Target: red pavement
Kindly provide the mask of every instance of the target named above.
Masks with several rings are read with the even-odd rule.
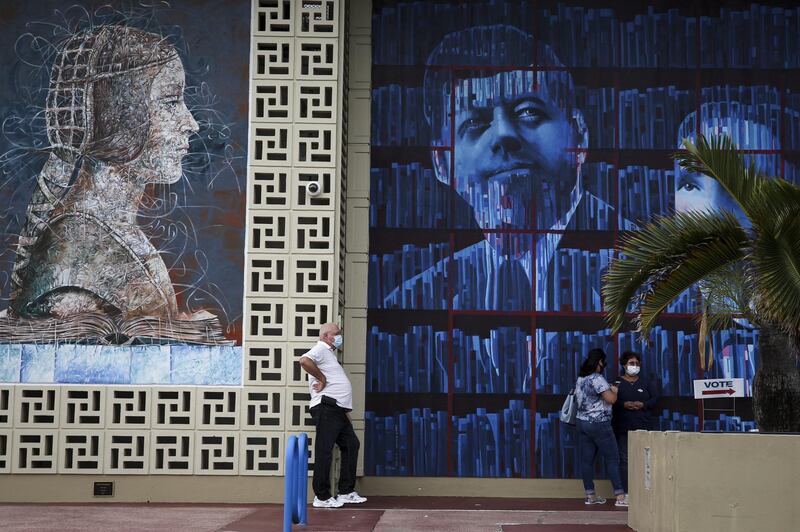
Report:
[[[520,525],[502,525],[502,532],[600,532],[630,532],[633,530],[625,525],[609,525],[587,524],[583,525],[571,524],[524,524]]]
[[[609,500],[603,505],[595,505],[588,507],[583,503],[583,499],[551,498],[489,498],[467,497],[440,497],[436,496],[420,497],[373,496],[364,504],[359,506],[366,508],[395,509],[433,509],[466,510],[509,510],[513,511],[528,510],[553,511],[621,511],[613,506],[613,500]]]
[[[610,504],[586,507],[581,499],[514,499],[451,497],[370,497],[366,504],[348,505],[339,509],[316,509],[309,507],[307,525],[292,527],[295,532],[373,531],[378,532],[498,532],[633,532],[626,526],[627,512]],[[283,509],[280,505],[111,504],[26,504],[0,505],[0,528],[5,531],[37,530],[42,531],[102,530],[107,531],[220,531],[233,532],[282,531]]]

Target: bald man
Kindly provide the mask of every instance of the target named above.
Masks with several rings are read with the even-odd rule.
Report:
[[[337,360],[335,351],[341,349],[343,340],[340,327],[334,323],[327,323],[320,328],[319,342],[300,358],[300,365],[309,374],[310,404],[310,412],[316,427],[315,454],[313,481],[313,488],[315,495],[313,506],[319,508],[337,508],[346,504],[366,502],[366,498],[360,496],[354,489],[358,454],[360,443],[353,429],[349,414],[352,409],[352,386],[344,370]],[[330,476],[332,453],[334,444],[339,446],[341,453],[341,466],[338,487],[338,495],[334,498],[331,493]]]

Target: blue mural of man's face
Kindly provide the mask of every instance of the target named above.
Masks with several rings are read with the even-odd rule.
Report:
[[[551,229],[577,199],[578,175],[584,155],[580,150],[586,143],[586,134],[578,135],[575,110],[569,117],[548,92],[544,76],[569,75],[565,72],[549,73],[524,70],[516,70],[480,77],[458,79],[454,84],[456,109],[452,132],[455,145],[455,189],[473,208],[478,225],[483,229],[520,228]],[[440,157],[439,174],[449,171],[449,164]]]

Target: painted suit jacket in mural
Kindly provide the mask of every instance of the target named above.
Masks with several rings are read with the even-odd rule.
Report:
[[[519,246],[526,251],[513,258],[502,256],[486,239],[453,253],[453,268],[448,257],[426,270],[405,281],[386,296],[383,302],[384,308],[447,308],[448,278],[452,274],[453,308],[459,310],[562,310],[567,305],[573,310],[600,311],[600,277],[611,255],[610,249],[591,253],[562,247],[563,231],[607,229],[598,225],[613,216],[614,210],[607,202],[585,191],[564,221],[550,229],[561,232],[543,234],[515,235]],[[580,286],[571,285],[569,292],[578,295],[563,297],[559,292],[560,277],[571,278],[573,271],[560,272],[565,264],[576,263],[582,273],[589,272]],[[535,302],[532,286],[533,271],[537,272]],[[430,293],[445,296],[429,298]],[[632,224],[623,220],[623,228]],[[575,298],[583,302],[576,305]],[[568,259],[578,257],[577,262]]]

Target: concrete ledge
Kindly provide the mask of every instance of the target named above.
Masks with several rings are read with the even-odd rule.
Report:
[[[800,435],[787,434],[656,432],[636,431],[629,438],[629,485],[630,493],[629,526],[639,532],[717,531],[758,532],[800,530]]]
[[[366,495],[387,496],[429,496],[496,497],[569,498],[583,498],[583,488],[581,480],[573,479],[462,478],[440,477],[364,477],[359,479],[358,486],[359,492]],[[602,496],[611,497],[613,492],[609,482],[605,480],[595,480],[596,488]]]

